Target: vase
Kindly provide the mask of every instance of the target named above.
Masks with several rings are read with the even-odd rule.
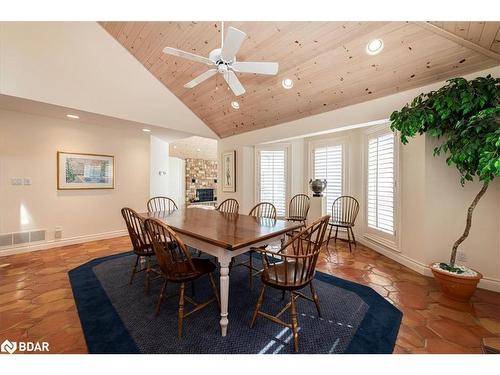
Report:
[[[318,197],[319,197],[323,196],[322,192],[324,191],[327,185],[327,181],[326,179],[320,180],[322,179],[316,179],[314,180],[310,179],[309,184],[310,187],[313,192],[313,196]]]

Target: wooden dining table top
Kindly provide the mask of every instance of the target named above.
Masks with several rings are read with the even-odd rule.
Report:
[[[303,224],[296,222],[291,222],[279,219],[259,218],[247,215],[223,213],[216,210],[211,210],[194,207],[184,207],[177,210],[146,213],[139,214],[144,218],[156,218],[163,222],[177,232],[209,243],[230,250],[237,250],[251,245],[283,234],[290,231],[300,228]]]

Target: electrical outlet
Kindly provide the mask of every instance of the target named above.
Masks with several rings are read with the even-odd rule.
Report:
[[[56,240],[61,239],[62,239],[62,227],[57,227],[55,228],[54,237]]]
[[[32,184],[32,180],[31,177],[25,177],[23,180],[24,185],[30,185]]]
[[[463,262],[467,262],[467,256],[465,252],[463,251],[458,251],[457,254],[457,260]]]

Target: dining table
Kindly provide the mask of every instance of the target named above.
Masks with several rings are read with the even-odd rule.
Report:
[[[284,238],[285,234],[301,228],[302,223],[279,219],[261,218],[247,215],[221,212],[217,210],[194,207],[181,207],[180,209],[169,211],[142,213],[143,218],[156,218],[174,230],[186,245],[217,258],[220,268],[220,324],[222,336],[226,336],[229,322],[228,314],[229,300],[229,282],[230,278],[229,267],[232,259],[237,256],[248,252],[253,248],[263,246]]]

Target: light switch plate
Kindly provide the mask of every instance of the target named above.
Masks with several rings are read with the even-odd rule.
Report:
[[[31,185],[32,183],[31,177],[25,177],[23,180],[24,185]]]
[[[19,177],[11,177],[11,185],[23,185],[23,178]]]

